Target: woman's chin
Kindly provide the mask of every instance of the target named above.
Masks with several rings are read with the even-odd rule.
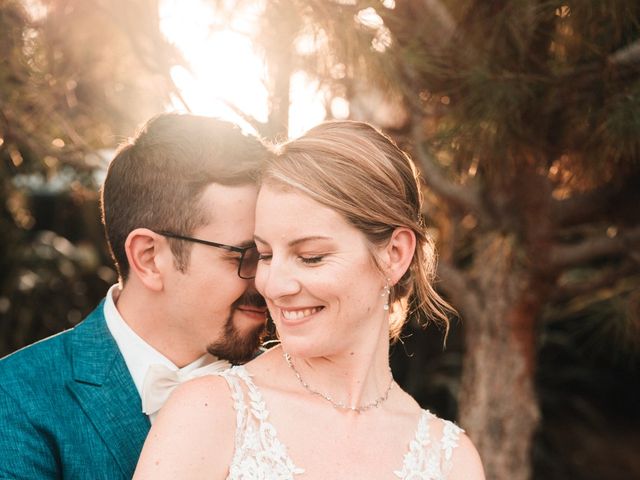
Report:
[[[312,339],[295,338],[291,336],[285,338],[280,336],[281,343],[283,352],[288,354],[292,357],[299,358],[309,358],[326,355],[322,351],[317,342]]]

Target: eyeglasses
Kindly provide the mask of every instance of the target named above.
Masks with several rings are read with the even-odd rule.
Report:
[[[255,278],[259,255],[255,244],[245,247],[238,247],[204,240],[180,235],[165,231],[156,231],[156,233],[166,237],[202,244],[226,250],[228,251],[240,253],[239,264],[237,273],[240,278],[249,280]]]

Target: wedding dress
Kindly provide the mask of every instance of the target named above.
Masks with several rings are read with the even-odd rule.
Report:
[[[304,474],[304,469],[296,465],[288,455],[286,447],[278,440],[274,426],[268,421],[269,414],[262,396],[244,366],[236,366],[220,374],[229,384],[236,414],[235,450],[227,480],[292,480],[298,475]],[[403,480],[445,480],[450,470],[453,450],[457,447],[461,429],[451,422],[441,420],[427,410],[422,410],[415,437],[410,443],[401,468],[389,474]],[[441,438],[433,438],[430,431],[431,422],[445,422]]]

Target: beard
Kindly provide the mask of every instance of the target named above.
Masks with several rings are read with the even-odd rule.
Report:
[[[241,305],[248,306],[248,305],[261,307],[265,305],[264,299],[257,293],[247,293],[232,305],[231,312],[225,323],[222,336],[207,347],[207,351],[211,354],[221,359],[225,359],[234,364],[239,364],[247,362],[256,356],[258,352],[258,348],[262,341],[266,333],[266,324],[259,324],[242,334],[233,322],[234,311]]]

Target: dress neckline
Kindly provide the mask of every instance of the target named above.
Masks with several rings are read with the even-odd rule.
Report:
[[[277,461],[288,466],[289,471],[293,474],[304,474],[306,469],[298,467],[289,455],[287,447],[278,439],[277,429],[269,420],[269,411],[261,391],[252,380],[252,375],[242,364],[233,367],[225,372],[225,376],[232,373],[244,382],[248,390],[249,401],[248,413],[259,422],[259,428],[261,432],[268,432],[268,436],[262,439],[266,441],[264,447],[271,453],[277,456]],[[431,440],[429,427],[431,419],[436,417],[428,409],[421,409],[415,432],[406,449],[401,468],[391,472],[401,479],[429,479],[438,477],[424,476],[423,472],[425,468],[429,469],[428,460],[425,456],[425,452]],[[236,455],[242,452],[236,438],[236,450],[232,464],[236,463]],[[236,402],[236,410],[239,411],[238,394],[243,395],[236,390],[233,395]],[[247,408],[244,404],[241,409]]]

